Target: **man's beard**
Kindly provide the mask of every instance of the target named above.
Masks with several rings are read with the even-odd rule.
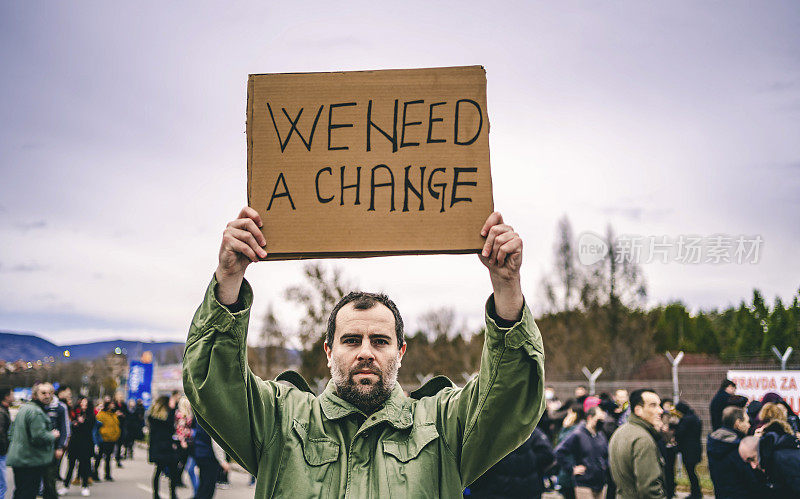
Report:
[[[389,398],[397,380],[398,360],[394,358],[387,363],[385,372],[380,370],[371,362],[361,362],[348,371],[335,360],[331,367],[331,375],[337,390],[337,395],[353,405],[366,414],[372,414],[381,408]],[[379,379],[373,383],[367,379],[363,379],[360,384],[353,379],[357,372],[365,369],[374,372]]]

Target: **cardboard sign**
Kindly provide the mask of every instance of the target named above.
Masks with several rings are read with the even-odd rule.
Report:
[[[800,412],[800,371],[766,371],[744,370],[728,370],[727,378],[736,384],[736,394],[744,396],[752,400],[761,400],[764,395],[771,392],[779,394],[789,405],[795,413]]]
[[[269,260],[433,253],[466,253],[479,251],[484,243],[479,231],[493,208],[489,150],[489,122],[486,104],[486,75],[482,66],[446,68],[325,73],[249,75],[248,86],[247,127],[248,161],[248,204],[262,216]]]

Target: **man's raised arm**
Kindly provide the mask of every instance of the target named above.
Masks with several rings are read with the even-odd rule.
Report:
[[[219,263],[202,303],[193,318],[186,345],[183,367],[184,389],[199,420],[212,436],[251,473],[257,473],[258,457],[271,442],[276,430],[276,415],[275,392],[279,389],[276,384],[264,381],[254,375],[248,367],[246,355],[246,337],[253,291],[243,277],[248,264],[266,256],[263,246],[266,242],[258,227],[262,225],[259,214],[246,206],[236,219],[228,224],[224,232],[219,255]]]
[[[544,410],[544,354],[541,336],[521,292],[520,270],[522,259],[522,240],[512,227],[504,223],[501,215],[496,212],[489,216],[480,233],[487,238],[479,259],[488,268],[494,293],[486,304],[486,332],[479,373],[463,389],[444,392],[441,397],[440,425],[446,442],[458,461],[463,486],[467,486],[498,461],[529,438]]]

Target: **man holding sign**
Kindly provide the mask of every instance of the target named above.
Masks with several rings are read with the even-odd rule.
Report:
[[[190,328],[184,360],[184,387],[201,425],[249,472],[257,476],[256,497],[461,497],[463,489],[530,436],[544,409],[543,341],[521,292],[522,240],[495,211],[476,232],[486,239],[479,258],[488,269],[494,293],[486,303],[486,335],[479,374],[460,389],[444,378],[436,378],[408,397],[397,383],[397,370],[406,351],[401,317],[394,303],[384,295],[353,292],[336,305],[330,317],[324,348],[332,378],[322,395],[315,396],[297,373],[277,377],[294,382],[295,387],[258,378],[249,370],[246,357],[246,335],[253,293],[243,274],[250,263],[267,257],[262,217],[248,206],[225,229],[219,256],[219,264]]]

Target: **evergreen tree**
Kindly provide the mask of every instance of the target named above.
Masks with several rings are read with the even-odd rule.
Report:
[[[773,309],[768,319],[768,323],[761,351],[770,352],[773,345],[782,353],[791,345],[792,335],[792,320],[791,313],[785,309],[780,297],[776,297]]]
[[[752,355],[760,353],[763,341],[763,328],[759,320],[750,308],[743,302],[742,302],[736,312],[734,318],[732,326],[732,331],[736,346],[735,351],[736,355]]]
[[[718,332],[715,330],[713,321],[708,314],[701,312],[694,317],[694,324],[692,328],[693,337],[691,342],[696,352],[716,355],[720,353],[720,343],[718,340]]]

